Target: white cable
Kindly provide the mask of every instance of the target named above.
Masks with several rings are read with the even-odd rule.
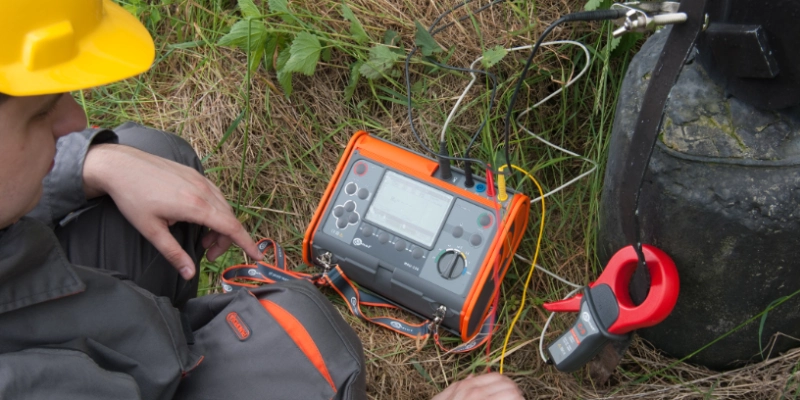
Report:
[[[544,341],[544,337],[549,326],[549,325],[556,313],[552,312],[546,321],[541,333],[539,343],[539,349],[540,355],[542,359],[546,364],[547,358],[544,352],[543,345]],[[580,287],[575,289],[568,294],[562,299],[567,299],[578,293],[584,287]]]
[[[466,95],[477,80],[477,77],[474,72],[470,72],[472,79],[459,97],[456,102],[444,123],[440,137],[440,141],[444,141],[446,137],[447,127],[455,115],[455,114]],[[583,48],[588,60],[590,59],[588,49],[581,43],[574,41],[564,40],[541,43],[541,46],[548,46],[558,44],[572,44]],[[532,49],[533,45],[528,45],[506,49],[506,51],[511,52],[521,50]],[[563,89],[560,89],[533,106],[535,107],[559,93]],[[581,77],[585,72],[587,68],[583,68],[585,69],[571,81],[567,83],[564,87],[568,87],[573,82]],[[477,63],[483,59],[483,56],[480,56],[470,64],[470,69],[474,70]]]
[[[519,114],[516,119],[517,125],[524,131],[538,140],[553,148],[572,156],[577,157],[591,164],[593,167],[562,185],[550,191],[544,195],[531,200],[531,204],[539,201],[543,198],[547,197],[560,191],[577,181],[593,173],[597,168],[597,163],[589,158],[580,155],[550,142],[534,133],[525,127],[521,122],[521,118],[537,107],[558,94],[566,88],[570,86],[579,79],[587,72],[591,62],[591,58],[588,49],[582,43],[571,41],[560,41],[567,43],[577,45],[583,49],[587,59],[587,61],[583,68],[574,78],[570,80],[563,86],[535,104]]]
[[[569,281],[562,277],[546,269],[537,263],[535,267],[537,270],[541,270],[548,275],[566,284],[575,288],[582,288],[583,286],[574,283]],[[525,262],[528,264],[531,264],[531,261],[523,257],[518,254],[514,254],[516,258]]]
[[[591,62],[591,57],[587,47],[580,42],[568,40],[560,40],[558,41],[545,42],[540,46],[548,46],[562,44],[571,44],[580,47],[584,52],[587,60],[584,66],[580,72],[563,86],[518,115],[516,121],[519,127],[524,131],[538,140],[554,148],[571,156],[579,158],[591,164],[593,167],[542,196],[530,200],[532,204],[560,191],[594,172],[597,168],[597,163],[590,159],[552,143],[530,131],[521,123],[520,119],[531,111],[560,93],[579,79],[587,72]],[[458,109],[466,95],[477,80],[475,73],[471,72],[472,79],[459,97],[444,123],[440,137],[440,141],[445,141],[447,128],[454,117]],[[506,50],[510,52],[521,50],[532,49],[532,45],[511,48]],[[482,60],[484,56],[480,56],[470,64],[470,69],[475,69],[476,64]]]

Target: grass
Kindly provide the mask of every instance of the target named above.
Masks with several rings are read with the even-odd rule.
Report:
[[[131,120],[176,133],[190,142],[204,160],[207,176],[221,187],[242,222],[255,237],[272,237],[286,248],[288,265],[301,266],[301,245],[305,228],[352,132],[361,129],[421,152],[408,127],[401,59],[415,42],[415,20],[426,26],[455,2],[352,0],[347,3],[355,18],[344,18],[342,3],[330,0],[256,1],[246,40],[218,44],[243,17],[235,0],[125,0],[120,2],[142,19],[156,40],[157,60],[153,68],[142,76],[82,93],[90,123],[110,127]],[[547,220],[539,264],[574,282],[587,283],[600,273],[595,254],[595,235],[604,163],[619,87],[632,52],[632,42],[610,46],[610,26],[580,23],[558,28],[551,39],[569,38],[588,44],[594,59],[586,77],[527,117],[527,127],[556,143],[591,158],[602,166],[594,174],[548,199]],[[637,339],[612,378],[610,387],[593,383],[586,370],[567,376],[540,362],[536,340],[547,316],[540,304],[565,296],[569,287],[536,272],[525,308],[511,339],[505,368],[530,398],[770,398],[795,396],[800,352],[793,351],[764,363],[721,374],[668,359]],[[373,399],[427,399],[452,381],[497,365],[505,328],[518,308],[528,264],[514,262],[503,285],[499,323],[488,358],[483,350],[464,356],[444,355],[431,343],[419,343],[361,322],[340,309],[362,338],[369,366],[368,391]],[[442,62],[464,67],[489,48],[531,44],[547,24],[565,13],[584,8],[583,0],[523,0],[504,3],[468,18],[436,36],[441,52],[428,48]],[[499,80],[497,108],[489,115],[487,83],[479,80],[467,97],[447,139],[452,152],[460,153],[483,118],[489,119],[472,156],[491,161],[502,151],[503,116],[526,52],[507,54],[493,69]],[[416,125],[433,144],[449,111],[469,79],[468,74],[444,70],[416,57],[412,64],[412,91]],[[533,172],[548,191],[588,168],[579,159],[566,159],[527,135],[514,133],[511,138],[512,161]],[[584,62],[582,51],[566,46],[543,49],[526,81],[517,106],[531,104],[561,86]],[[311,76],[298,72],[311,64],[310,58],[281,59],[283,48],[291,56],[291,42],[301,33],[313,36],[321,43]],[[217,277],[222,268],[245,260],[237,248],[215,262],[202,264],[201,294],[220,290]],[[531,258],[536,240],[538,210],[534,209],[519,254]],[[272,52],[258,50],[253,26],[262,27],[279,42]],[[558,316],[546,337],[549,342],[571,321]],[[523,183],[515,189],[535,194],[532,184]],[[317,49],[310,39],[309,52]]]

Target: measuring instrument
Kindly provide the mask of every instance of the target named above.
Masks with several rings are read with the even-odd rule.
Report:
[[[679,290],[679,282],[678,273],[674,263],[668,255],[654,246],[643,245],[642,249],[651,278],[650,292],[642,304],[634,305],[630,295],[628,285],[639,261],[638,256],[633,246],[624,247],[613,256],[599,278],[584,289],[583,293],[567,299],[551,303],[544,303],[544,308],[552,312],[579,312],[578,316],[573,326],[548,347],[551,361],[559,371],[570,372],[577,370],[588,362],[611,340],[621,341],[628,339],[628,333],[637,329],[656,325],[664,320],[671,312],[677,301]]]
[[[465,185],[463,172],[454,169],[448,180],[441,179],[437,161],[359,131],[351,139],[310,223],[303,242],[303,258],[308,265],[336,264],[348,278],[360,286],[425,319],[435,319],[441,326],[467,340],[477,334],[487,317],[498,287],[522,238],[527,224],[530,199],[524,195],[514,192],[503,202],[494,197],[494,188],[481,181],[471,187]]]

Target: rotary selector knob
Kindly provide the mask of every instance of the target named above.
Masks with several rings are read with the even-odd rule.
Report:
[[[460,277],[466,265],[466,256],[460,251],[451,249],[445,251],[439,258],[437,262],[438,270],[441,276],[450,280]]]

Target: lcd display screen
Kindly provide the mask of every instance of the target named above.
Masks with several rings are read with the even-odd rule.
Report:
[[[384,176],[371,205],[365,216],[366,220],[423,245],[429,248],[433,245],[435,239],[444,221],[454,197],[446,193],[388,170]]]

